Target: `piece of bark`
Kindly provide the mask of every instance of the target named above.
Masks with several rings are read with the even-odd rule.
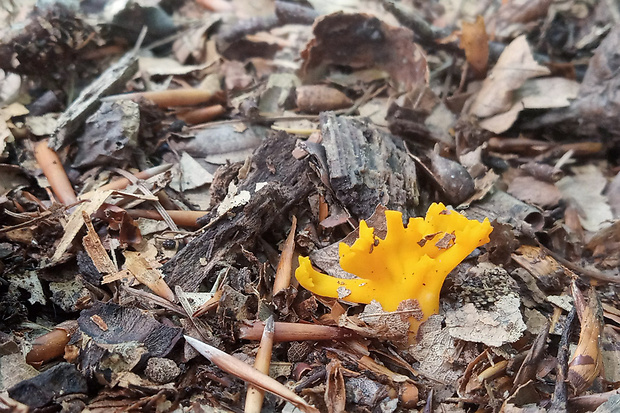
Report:
[[[97,302],[90,308],[81,312],[78,322],[81,331],[91,337],[98,344],[114,344],[132,342],[143,343],[152,357],[164,357],[170,352],[182,334],[181,328],[167,326],[157,321],[150,315],[139,309],[120,306],[111,302],[105,303]]]
[[[410,216],[415,216],[419,193],[414,162],[399,145],[400,140],[372,126],[368,120],[345,117],[338,117],[332,112],[325,112],[320,115],[320,124],[329,172],[329,180],[336,196],[348,210],[360,218],[367,218],[371,216],[377,205],[382,204],[393,210],[398,210]]]
[[[577,311],[573,308],[569,313],[566,319],[559,344],[557,356],[556,377],[556,386],[551,401],[549,412],[557,413],[566,411],[568,395],[567,381],[568,371],[568,362],[570,350],[569,350],[571,330],[573,321]]]
[[[185,291],[195,291],[217,263],[217,257],[224,257],[234,247],[240,245],[247,249],[251,249],[256,239],[272,227],[281,223],[280,219],[294,206],[301,205],[315,187],[307,177],[312,173],[307,161],[295,159],[291,153],[295,146],[295,140],[284,133],[280,133],[275,138],[267,138],[257,150],[253,158],[256,167],[238,186],[238,191],[248,191],[252,196],[245,205],[235,207],[227,213],[234,216],[229,219],[220,219],[216,208],[199,220],[200,226],[210,223],[208,228],[198,237],[188,244],[185,248],[162,267],[162,271],[167,275],[166,282],[172,287],[178,285]],[[206,258],[209,263],[205,266],[199,263]],[[256,185],[265,183],[257,192]]]
[[[482,200],[475,203],[466,211],[467,218],[483,220],[486,216],[491,220],[496,219],[500,222],[507,223],[511,225],[520,231],[527,233],[533,231],[538,231],[542,229],[544,225],[544,218],[541,212],[536,208],[523,202],[504,192],[499,190],[486,197]]]
[[[87,234],[83,237],[82,242],[85,250],[92,260],[95,266],[100,273],[104,275],[113,274],[119,271],[115,264],[109,256],[102,243],[99,236],[94,228],[89,215],[83,211],[82,216],[87,228]]]
[[[118,102],[106,102],[91,116],[87,119],[83,134],[77,138],[78,150],[72,165],[76,168],[100,165],[113,165],[120,166],[130,161],[134,151],[138,144],[138,132],[140,125],[140,113],[138,104],[131,101],[122,101]]]
[[[430,132],[425,123],[428,113],[420,110],[405,108],[393,103],[389,108],[387,114],[387,120],[389,129],[391,133],[404,139],[414,144],[428,146],[432,146],[440,140]]]
[[[73,135],[90,115],[96,111],[100,104],[100,98],[111,94],[120,92],[124,87],[126,83],[138,71],[138,60],[135,51],[131,50],[105,71],[95,80],[88,87],[84,88],[76,100],[62,113],[58,119],[56,132],[49,142],[49,147],[55,150],[58,150],[69,142]]]
[[[546,343],[549,333],[550,322],[547,321],[534,341],[515,377],[513,384],[512,393],[514,394],[519,386],[523,385],[529,381],[535,379],[537,370],[545,354]]]
[[[61,363],[34,377],[23,381],[8,389],[8,393],[11,398],[26,404],[32,408],[42,407],[59,397],[65,395],[79,393],[87,393],[88,389],[86,380],[79,372],[74,365],[67,363]]]

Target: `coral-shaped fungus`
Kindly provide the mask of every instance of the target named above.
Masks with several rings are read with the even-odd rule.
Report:
[[[396,311],[403,300],[416,300],[421,314],[409,318],[411,334],[416,334],[420,324],[433,314],[437,314],[439,309],[439,295],[446,276],[476,248],[488,242],[492,228],[487,218],[482,222],[471,220],[439,203],[434,203],[429,208],[425,218],[411,218],[405,228],[402,222],[402,214],[397,211],[386,210],[387,234],[384,240],[376,237],[373,230],[362,220],[359,226],[359,238],[350,246],[344,243],[339,244],[340,265],[342,269],[360,278],[342,279],[320,273],[312,267],[309,257],[300,257],[296,277],[303,287],[319,295],[344,299],[348,301],[367,304],[374,300],[378,301],[385,311]]]

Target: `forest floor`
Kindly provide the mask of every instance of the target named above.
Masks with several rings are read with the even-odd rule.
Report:
[[[461,0],[405,1],[235,0],[29,1],[0,5],[0,103],[0,411],[307,412],[620,412],[620,266],[620,5],[610,0]]]

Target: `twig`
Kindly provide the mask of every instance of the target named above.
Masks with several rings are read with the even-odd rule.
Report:
[[[161,107],[186,106],[194,105],[207,102],[214,97],[213,92],[203,89],[181,88],[183,89],[175,89],[159,91],[150,91],[129,93],[125,94],[112,95],[99,99],[103,102],[111,101],[130,100],[142,98],[150,100]]]
[[[78,200],[76,195],[64,169],[61,161],[56,152],[52,149],[48,147],[48,140],[46,139],[39,142],[36,146],[34,152],[35,158],[49,182],[55,195],[62,204],[76,204]]]
[[[196,228],[200,226],[195,221],[208,213],[205,211],[192,211],[170,210],[166,210],[166,212],[175,224],[179,226],[185,227]],[[127,212],[132,218],[146,218],[156,220],[166,220],[158,211],[139,209],[128,209]]]
[[[133,182],[128,179],[123,177],[112,181],[94,190],[81,195],[80,198],[87,199],[91,197],[96,191],[115,190],[120,190],[124,189]],[[170,169],[173,165],[168,163],[169,164],[162,164],[139,172],[134,175],[137,181],[138,179],[145,180],[164,172]]]
[[[32,348],[26,356],[26,362],[31,365],[37,367],[45,362],[62,356],[65,352],[65,347],[69,342],[71,337],[78,329],[77,321],[73,320],[69,320],[58,325],[50,332],[36,338],[32,343]]]
[[[268,375],[271,360],[274,334],[274,323],[273,316],[271,316],[265,321],[265,325],[257,354],[255,359],[254,368],[263,373]],[[247,391],[245,406],[245,413],[261,413],[264,397],[264,392],[252,385],[249,385]]]
[[[274,341],[278,342],[287,341],[301,341],[310,340],[314,341],[327,340],[341,340],[356,337],[357,335],[349,329],[337,327],[313,324],[308,324],[281,322],[275,322]],[[239,338],[249,340],[259,340],[262,334],[262,322],[254,322],[248,325],[242,325],[239,329]]]
[[[197,124],[201,123],[208,122],[220,116],[226,112],[226,108],[219,104],[196,109],[180,112],[176,114],[177,118],[183,121],[187,124]]]
[[[64,215],[64,212],[83,202],[88,202],[86,201],[78,201],[77,203],[65,206],[60,207],[56,209],[52,208],[43,212],[38,216],[21,223],[14,225],[6,227],[0,228],[0,234],[27,227],[35,224],[39,222],[53,219],[57,219]],[[5,213],[12,216],[17,215],[6,209]]]
[[[291,403],[301,410],[306,413],[319,413],[319,410],[308,404],[305,400],[271,377],[259,371],[240,360],[214,347],[186,335],[185,336],[186,341],[206,358],[223,370],[250,383],[263,390],[268,391],[283,398]]]
[[[115,171],[123,176],[129,180],[134,184],[146,195],[150,196],[155,197],[155,195],[132,175],[124,170],[118,168],[114,168]],[[159,201],[154,201],[154,205],[156,209],[162,217],[171,230],[178,231],[178,227],[164,208]]]

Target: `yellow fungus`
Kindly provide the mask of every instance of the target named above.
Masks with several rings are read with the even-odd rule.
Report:
[[[425,218],[411,218],[405,228],[402,222],[402,214],[397,211],[386,210],[387,234],[384,240],[374,236],[374,230],[362,220],[359,227],[359,238],[350,246],[344,243],[339,244],[340,265],[342,269],[360,278],[342,279],[320,273],[313,268],[309,258],[300,256],[296,277],[302,286],[318,295],[343,299],[347,301],[367,304],[374,300],[380,303],[385,311],[396,311],[403,300],[416,300],[421,314],[410,318],[410,333],[416,334],[420,324],[433,314],[437,314],[439,309],[439,295],[446,276],[476,248],[488,242],[492,228],[487,218],[482,222],[471,220],[439,203],[434,203],[429,208]]]

